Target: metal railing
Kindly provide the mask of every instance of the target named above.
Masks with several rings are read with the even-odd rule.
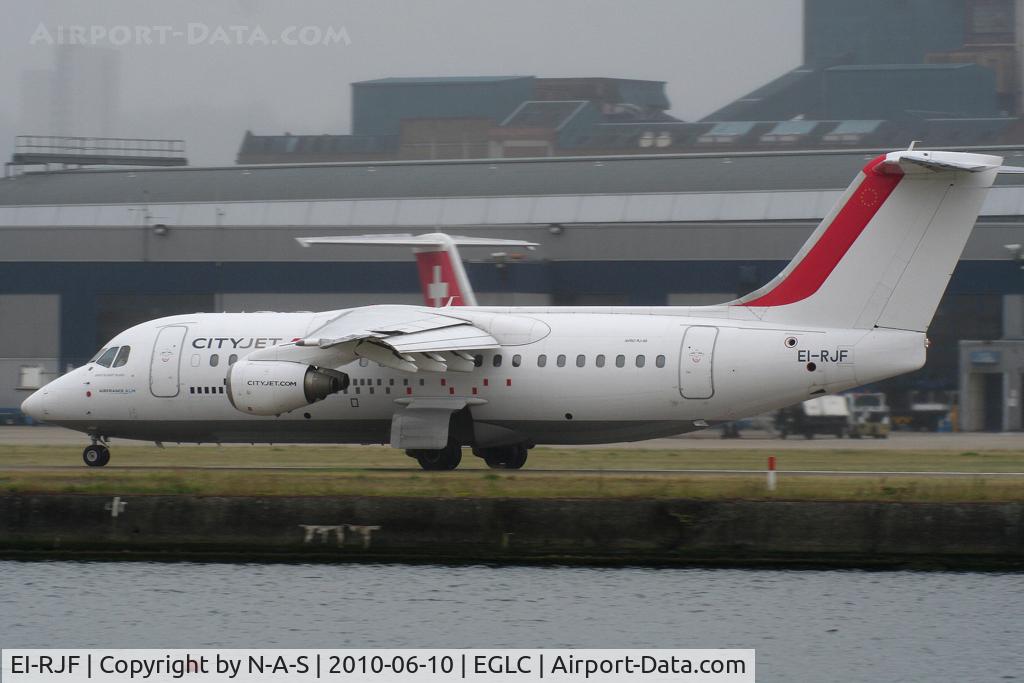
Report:
[[[178,139],[139,139],[28,135],[20,135],[16,137],[15,153],[19,155],[105,157],[149,157],[172,158],[185,156],[185,141]]]

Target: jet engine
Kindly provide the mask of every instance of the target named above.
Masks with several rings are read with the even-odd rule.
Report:
[[[335,370],[316,367],[307,364],[284,361],[249,361],[241,360],[232,366],[227,378],[227,393],[232,406],[244,413],[256,415],[279,415],[313,403],[349,387],[349,378],[347,374]]]

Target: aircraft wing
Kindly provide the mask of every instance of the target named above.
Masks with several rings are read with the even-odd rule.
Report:
[[[431,309],[415,306],[381,306],[355,308],[344,312],[318,329],[311,331],[307,337],[269,348],[257,350],[247,356],[246,360],[277,360],[309,363],[317,366],[337,368],[358,358],[366,358],[384,366],[408,372],[429,371],[433,372],[470,371],[474,367],[471,351],[498,348],[499,344],[492,335],[461,318],[440,312],[452,309]]]

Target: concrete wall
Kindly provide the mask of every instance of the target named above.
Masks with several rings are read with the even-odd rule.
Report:
[[[1,294],[0,299],[0,411],[17,409],[33,387],[24,385],[21,379],[22,368],[42,368],[44,382],[54,377],[58,369],[60,330],[60,296],[52,294]]]
[[[962,431],[983,431],[986,427],[985,415],[994,410],[1002,412],[995,420],[1003,431],[1019,431],[1024,429],[1024,340],[997,340],[993,341],[960,341],[960,427]],[[1001,406],[986,405],[985,377],[994,375],[1001,378]]]
[[[12,556],[28,551],[53,555],[116,553],[118,557],[149,556],[171,559],[192,555],[342,560],[424,561],[593,562],[748,565],[793,563],[861,566],[1024,567],[1024,503],[981,504],[777,502],[664,500],[566,500],[280,497],[110,496],[60,495],[0,495],[0,555]]]

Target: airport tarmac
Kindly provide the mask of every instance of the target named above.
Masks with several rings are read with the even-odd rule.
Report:
[[[829,437],[781,439],[767,432],[749,431],[740,438],[723,439],[716,429],[676,437],[626,443],[560,447],[575,448],[674,450],[693,448],[703,450],[830,450],[863,451],[904,450],[954,451],[1024,450],[1024,432],[993,433],[981,432],[957,433],[894,432],[888,439],[841,439]],[[88,437],[83,434],[58,427],[42,426],[2,426],[0,430],[0,445],[87,445]],[[119,439],[114,439],[113,444],[145,444],[152,443]],[[230,444],[234,446],[249,446],[249,444]]]

